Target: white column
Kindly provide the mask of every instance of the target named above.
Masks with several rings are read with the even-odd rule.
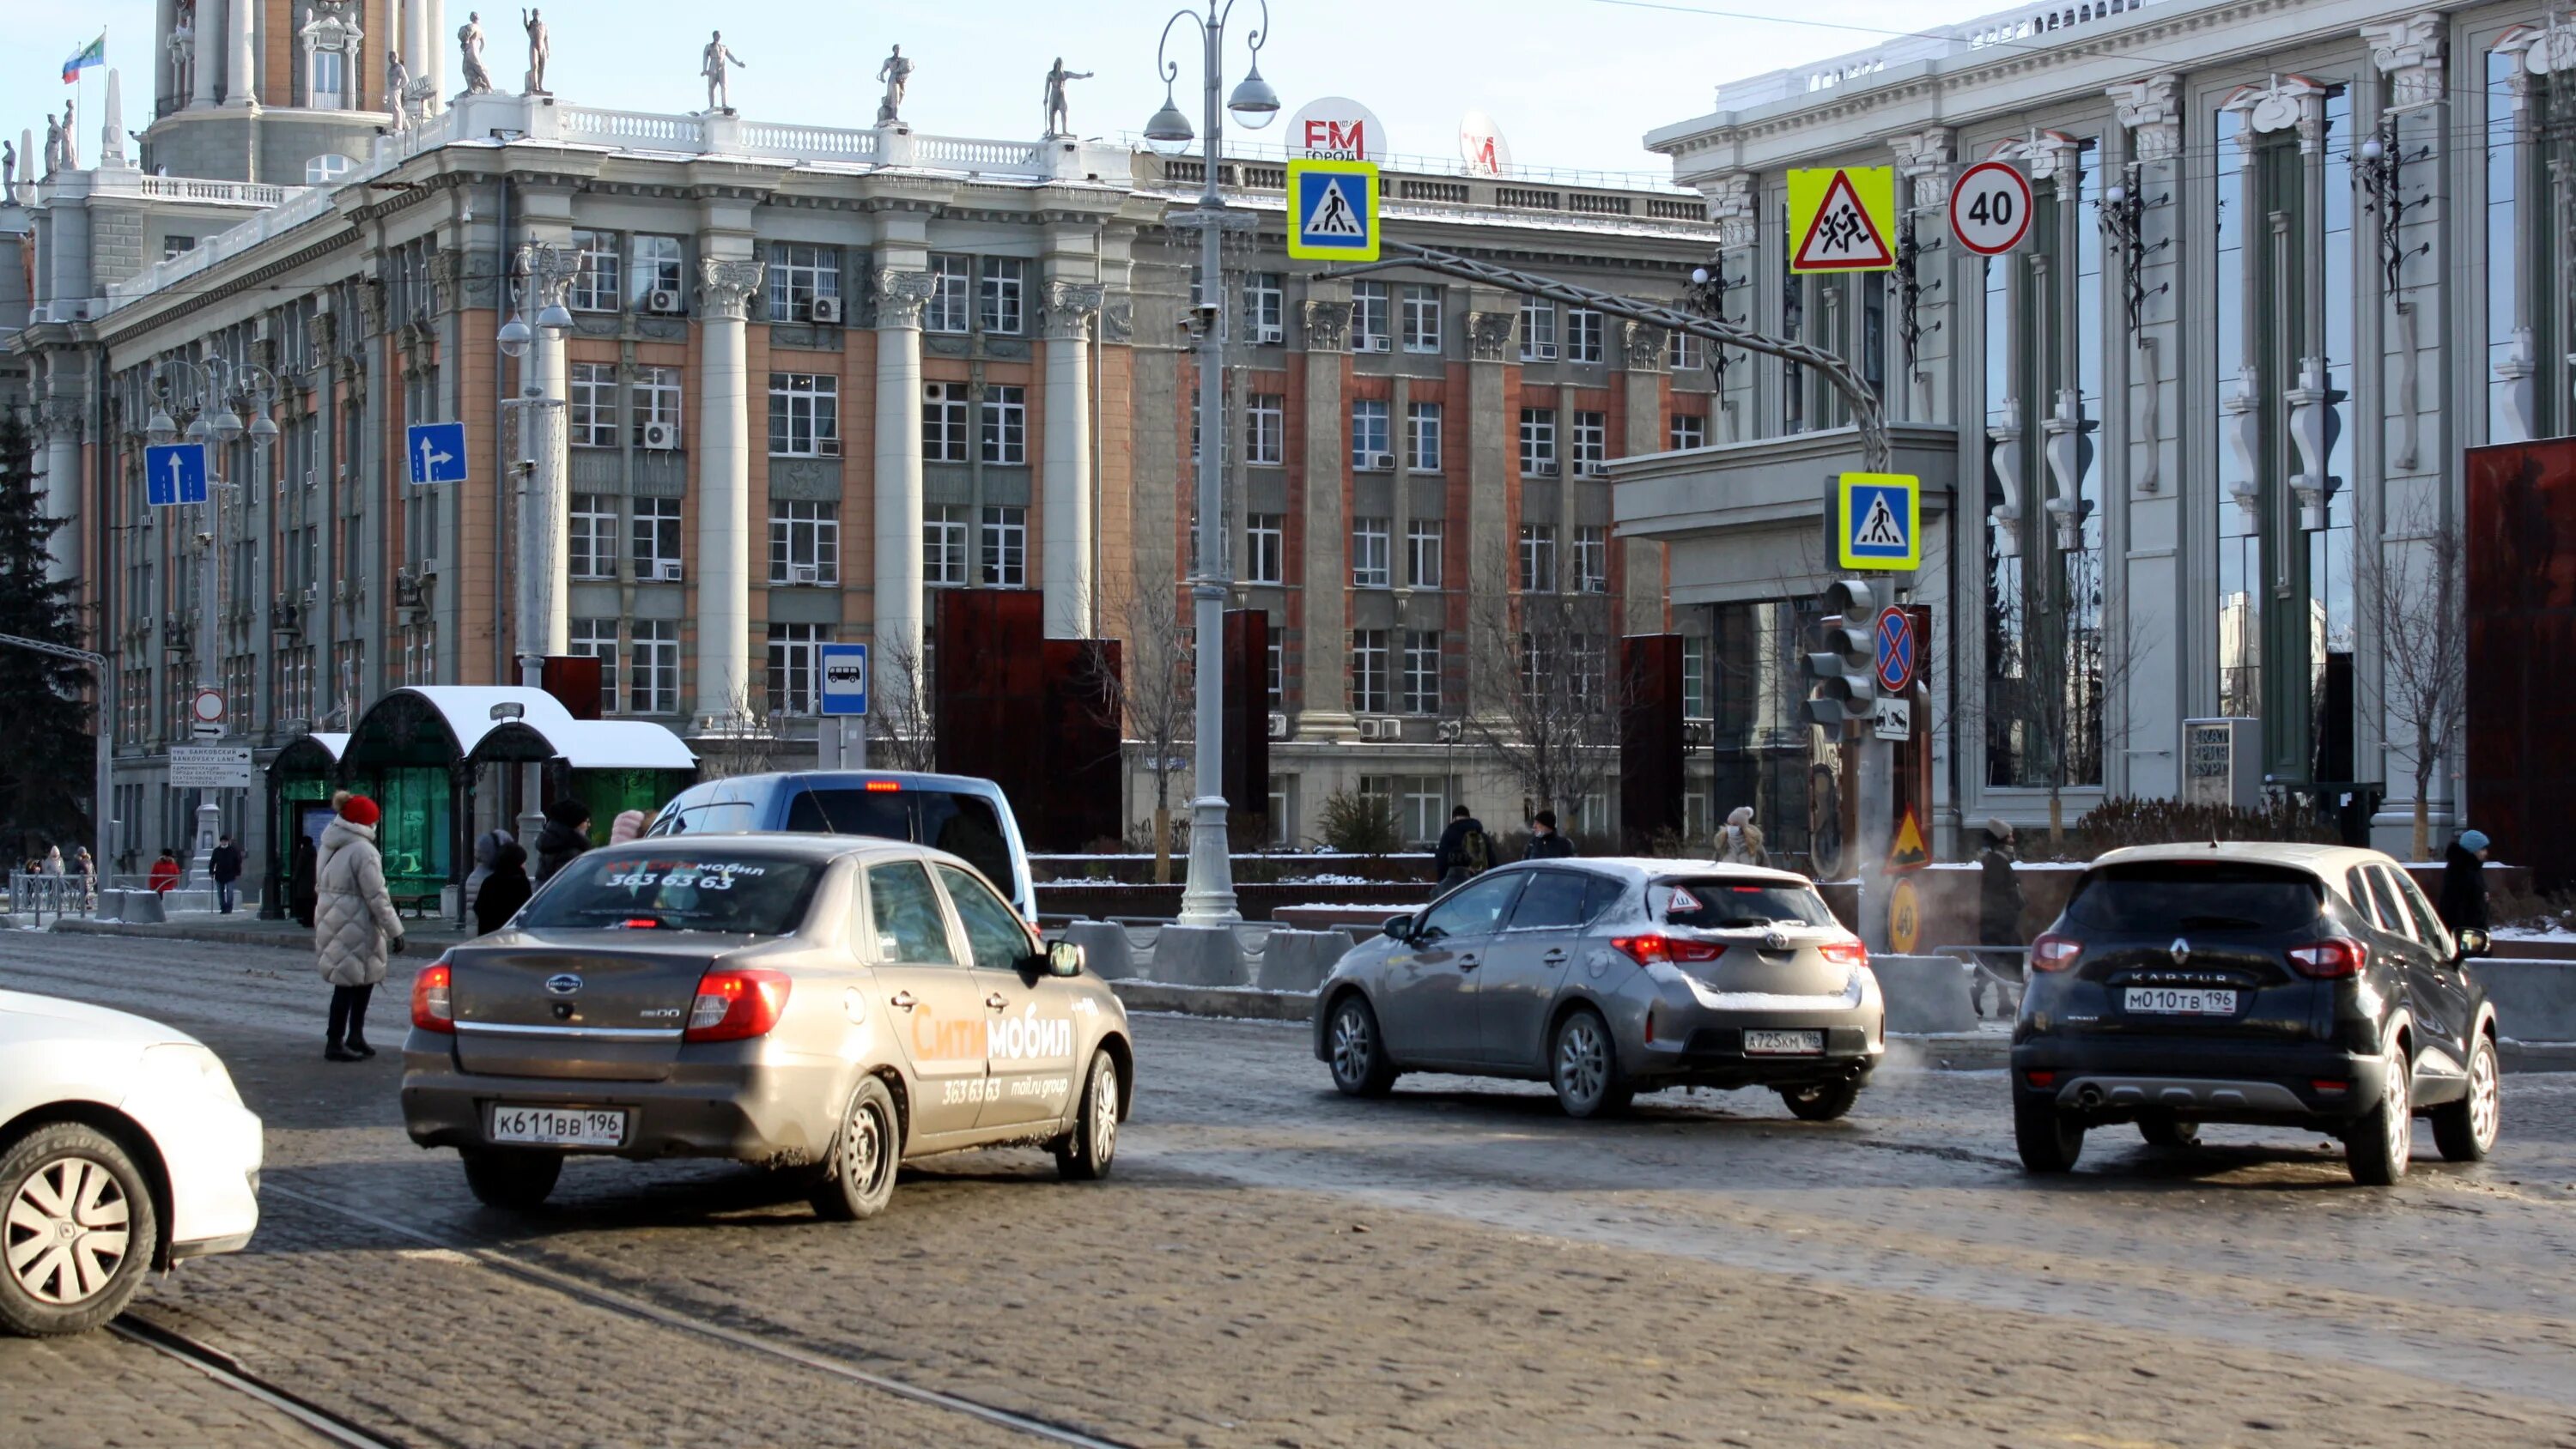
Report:
[[[81,451],[81,404],[78,396],[56,396],[47,401],[43,415],[49,434],[46,447],[46,473],[41,486],[41,512],[46,518],[65,521],[48,540],[48,582],[62,582],[76,578],[79,546],[78,512]]]
[[[174,66],[176,58],[168,46],[176,28],[177,0],[156,0],[153,40],[155,59],[151,112],[157,120],[163,100],[174,93]]]
[[[226,12],[232,3],[248,4],[250,0],[199,0],[193,30],[194,55],[191,106],[213,106],[218,104],[217,80],[221,64],[222,42],[226,24]]]
[[[722,732],[747,698],[750,650],[749,381],[747,374],[746,299],[762,281],[761,268],[752,260],[702,258],[699,316],[703,338],[696,451],[699,463],[696,586],[697,693],[693,716],[699,733]]]
[[[1047,284],[1042,322],[1046,349],[1042,472],[1044,632],[1050,638],[1089,638],[1094,589],[1089,351],[1088,331],[1102,304],[1099,286],[1052,280]]]
[[[416,80],[426,79],[432,72],[432,59],[438,43],[436,33],[431,29],[429,7],[425,0],[400,0],[402,11],[399,50],[406,72]],[[386,97],[386,108],[392,110],[404,104],[400,97]]]
[[[228,8],[228,57],[225,96],[225,105],[256,105],[256,63],[254,29],[256,0],[230,0]]]
[[[543,540],[538,566],[541,592],[536,640],[545,656],[562,656],[569,652],[569,560],[568,515],[569,446],[568,335],[549,335],[541,327],[531,354],[543,398],[564,401],[564,406],[532,410],[540,420],[536,440],[537,482],[528,526],[532,542]]]
[[[874,482],[876,538],[872,636],[876,646],[874,692],[891,703],[910,681],[894,666],[897,653],[921,661],[924,631],[922,562],[923,470],[921,419],[921,313],[930,291],[930,276],[922,272],[882,270],[876,275],[878,292]]]
[[[446,26],[443,0],[407,0],[423,7],[425,12],[426,49],[423,62],[417,63],[407,60],[415,76],[427,75],[432,83],[429,111],[433,116],[445,107],[447,95],[448,48],[452,41]]]

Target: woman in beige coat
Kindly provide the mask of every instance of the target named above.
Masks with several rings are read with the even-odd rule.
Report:
[[[324,1056],[331,1061],[358,1061],[375,1055],[364,1036],[365,1015],[375,986],[385,978],[389,956],[403,950],[403,925],[389,894],[375,837],[380,811],[374,800],[353,794],[341,803],[339,816],[327,826],[317,847],[315,930],[318,968],[333,987]]]

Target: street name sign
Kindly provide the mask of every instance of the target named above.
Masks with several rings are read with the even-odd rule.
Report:
[[[868,714],[870,675],[870,646],[863,643],[823,644],[820,649],[821,686],[819,712],[825,716],[864,716]]]
[[[2031,185],[2018,169],[2002,161],[1987,161],[1967,169],[1955,183],[1948,210],[1953,234],[1965,249],[1985,257],[2004,254],[2019,246],[2029,230],[2034,209]]]
[[[1828,273],[1892,270],[1897,264],[1895,186],[1893,167],[1848,167],[1821,169],[1791,169],[1787,174],[1792,237],[1796,238],[1789,266],[1792,273]]]
[[[252,788],[258,783],[252,748],[242,747],[173,745],[169,751],[169,785],[173,788]]]
[[[410,482],[415,485],[461,483],[467,480],[465,425],[461,422],[412,424],[406,431],[406,452]]]
[[[1286,165],[1289,217],[1288,252],[1294,259],[1336,262],[1379,261],[1381,248],[1379,167],[1372,162],[1352,160],[1296,159]]]
[[[1921,488],[1917,476],[1853,472],[1840,474],[1834,486],[1833,533],[1839,566],[1849,569],[1913,572],[1921,566]]]
[[[146,447],[147,502],[152,507],[206,503],[208,495],[206,449],[202,443],[183,443]]]

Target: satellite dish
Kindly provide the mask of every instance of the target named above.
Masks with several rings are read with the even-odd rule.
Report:
[[[1387,154],[1383,124],[1365,105],[1345,97],[1322,97],[1308,103],[1293,115],[1284,142],[1291,157],[1354,160],[1384,163]]]
[[[1510,149],[1499,128],[1489,115],[1481,110],[1471,108],[1462,118],[1459,130],[1459,149],[1469,175],[1501,177],[1510,174],[1512,162]]]

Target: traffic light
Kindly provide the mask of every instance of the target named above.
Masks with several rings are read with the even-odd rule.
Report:
[[[1807,630],[1807,671],[1819,684],[1807,702],[1810,718],[1816,723],[1830,727],[1871,717],[1876,699],[1876,619],[1878,604],[1872,583],[1859,579],[1840,579],[1829,585],[1822,599],[1830,614]]]

